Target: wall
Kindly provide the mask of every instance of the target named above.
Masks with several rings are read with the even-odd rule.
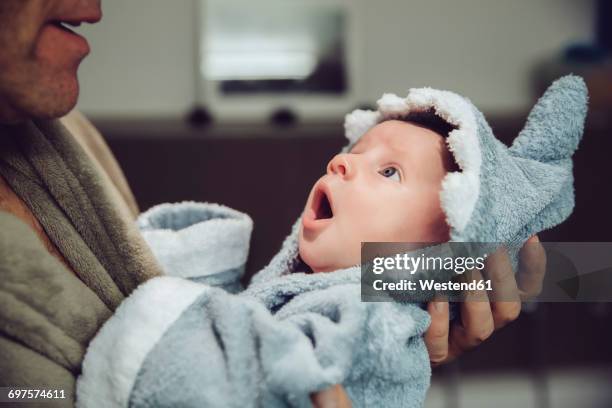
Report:
[[[130,115],[181,115],[192,105],[195,95],[193,87],[194,69],[194,21],[192,0],[102,0],[104,17],[101,22],[93,26],[86,26],[79,30],[88,38],[93,52],[82,64],[80,72],[81,94],[79,108],[91,116]]]
[[[428,85],[454,90],[467,95],[484,110],[497,112],[522,111],[530,104],[532,98],[527,77],[539,61],[552,55],[568,43],[590,40],[592,36],[593,0],[445,0],[354,0],[363,17],[361,61],[363,65],[360,92],[364,101],[375,101],[385,90],[403,94],[408,87]],[[83,64],[80,72],[82,91],[79,107],[91,116],[182,116],[194,102],[195,0],[107,0],[102,2],[105,16],[100,24],[79,29],[89,39],[93,52]]]

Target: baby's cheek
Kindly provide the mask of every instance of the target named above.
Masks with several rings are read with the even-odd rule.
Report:
[[[449,240],[450,228],[446,220],[446,215],[441,207],[437,191],[436,195],[432,197],[428,206],[423,211],[422,227],[421,228],[424,242],[445,242]]]
[[[338,230],[331,226],[323,232],[319,234],[313,239],[304,238],[301,233],[298,243],[299,254],[302,260],[315,272],[327,272],[355,265],[359,263],[360,255],[360,241],[353,242],[354,235],[348,234],[338,234]]]
[[[381,217],[385,222],[380,226],[385,226],[381,232],[384,236],[384,240],[402,242],[430,242],[432,237],[439,228],[436,224],[441,214],[437,197],[432,195],[428,189],[418,191],[414,191],[409,195],[403,195],[393,201],[393,205],[387,206],[384,213]]]
[[[386,208],[385,211],[381,211],[377,217],[370,218],[369,227],[366,234],[368,241],[384,242],[391,241],[389,242],[397,241],[395,242],[411,241],[413,235],[409,233],[415,229],[412,225],[411,218],[407,216],[404,209],[394,208],[395,209]]]

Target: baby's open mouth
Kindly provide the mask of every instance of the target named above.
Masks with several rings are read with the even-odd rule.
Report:
[[[333,212],[331,204],[328,195],[322,188],[318,188],[315,193],[315,196],[313,201],[313,205],[315,216],[315,220],[333,218]]]

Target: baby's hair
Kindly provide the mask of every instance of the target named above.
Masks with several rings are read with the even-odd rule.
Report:
[[[449,123],[436,114],[434,109],[432,108],[425,111],[414,111],[403,117],[400,120],[412,123],[421,126],[437,133],[443,137],[447,137],[451,131],[457,129],[457,127]]]
[[[434,109],[432,108],[425,111],[414,111],[403,117],[400,120],[424,127],[438,134],[444,138],[448,137],[449,133],[457,128],[457,127],[449,123],[436,114]],[[450,171],[461,171],[455,159],[454,154],[452,154],[453,161],[449,170]]]

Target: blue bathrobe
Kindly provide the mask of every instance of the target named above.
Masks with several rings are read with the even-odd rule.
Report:
[[[248,289],[240,291],[239,281],[247,256],[252,222],[247,215],[216,204],[182,203],[158,206],[140,216],[139,227],[168,275],[145,282],[126,300],[90,343],[77,386],[77,405],[83,407],[158,407],[162,406],[255,407],[310,406],[309,394],[336,384],[344,384],[354,407],[422,407],[430,381],[430,364],[422,336],[430,321],[427,313],[417,304],[390,302],[361,302],[359,266],[322,274],[309,274],[299,270],[297,239],[299,228],[299,218],[280,250],[267,267],[255,275]],[[586,87],[581,79],[570,75],[555,82],[533,108],[523,129],[509,148],[496,139],[483,116],[469,100],[453,93],[426,88],[412,89],[404,99],[387,93],[378,101],[378,111],[357,111],[346,116],[345,127],[349,149],[362,135],[381,121],[406,118],[411,112],[433,111],[454,127],[446,141],[460,169],[447,175],[442,184],[441,203],[451,229],[451,240],[465,242],[501,242],[520,245],[533,234],[562,222],[572,212],[574,201],[571,157],[582,135],[587,103]]]

